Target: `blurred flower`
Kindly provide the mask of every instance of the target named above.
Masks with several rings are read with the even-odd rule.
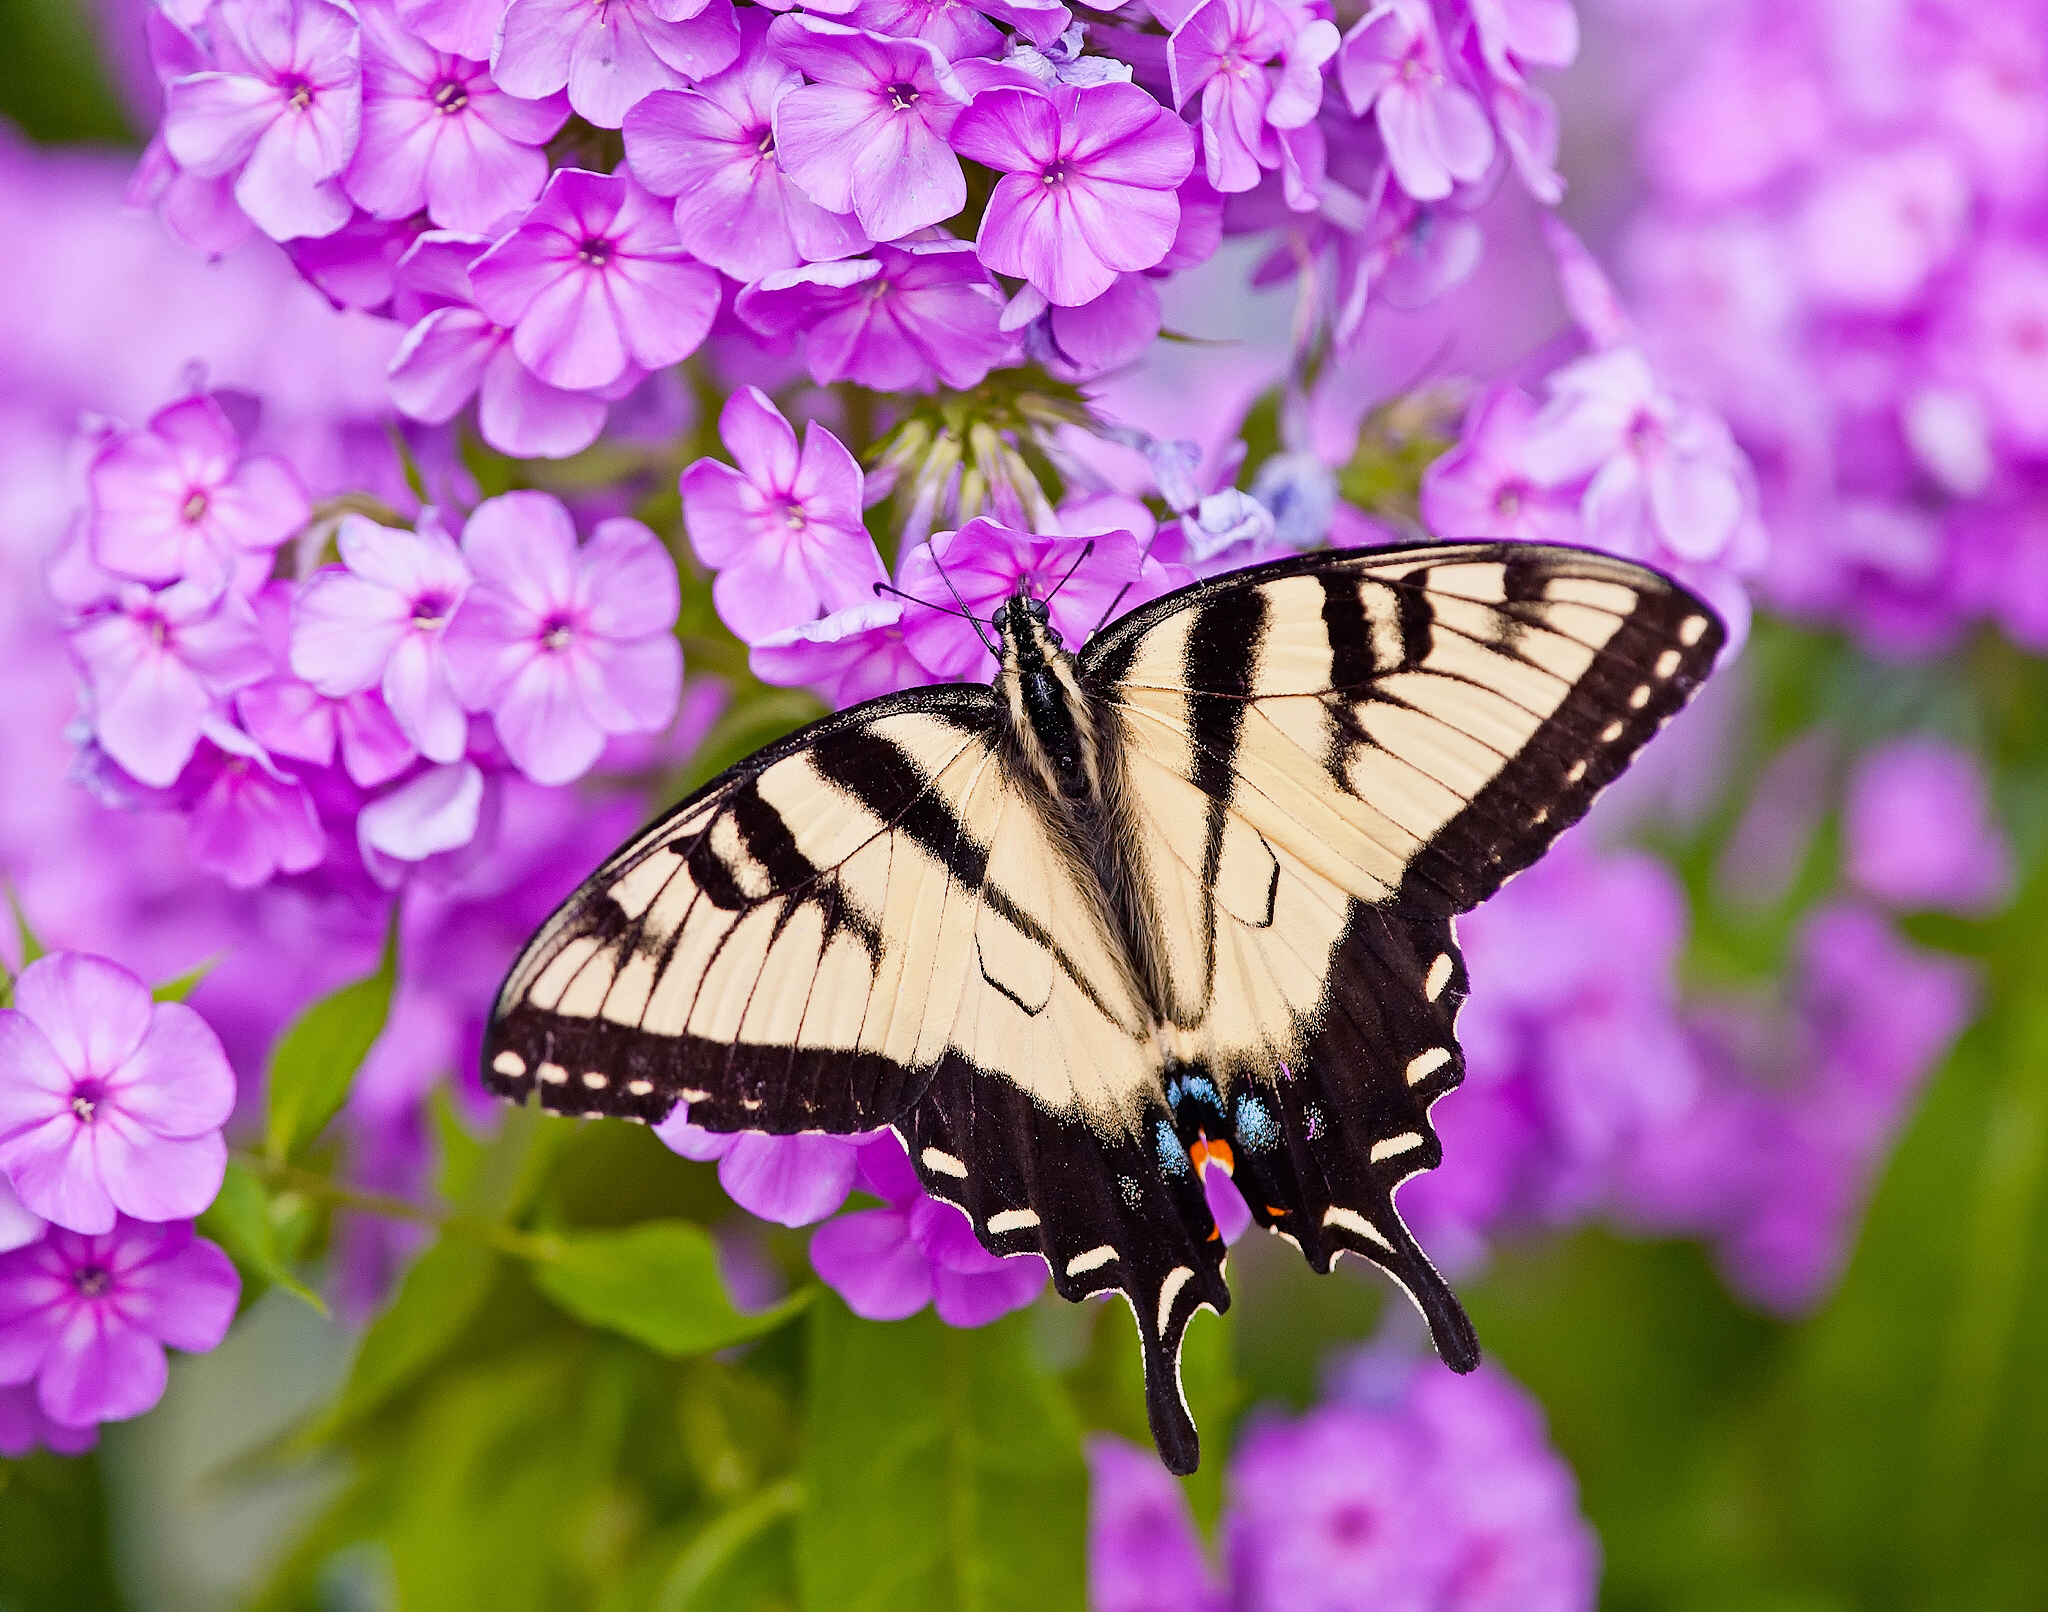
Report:
[[[1226,1612],[1229,1603],[1210,1568],[1183,1489],[1150,1450],[1141,1450],[1115,1435],[1098,1433],[1086,1439],[1089,1480],[1088,1574],[1090,1612]]]
[[[275,240],[330,234],[347,222],[352,209],[338,179],[357,145],[361,115],[357,27],[353,13],[326,0],[216,0],[206,14],[220,68],[179,78],[168,89],[164,131],[167,147],[180,166],[203,179],[235,174],[234,196],[241,209]]]
[[[411,744],[432,761],[454,761],[464,753],[468,723],[450,680],[444,652],[446,628],[471,587],[471,568],[432,511],[425,511],[414,531],[383,526],[353,513],[342,518],[336,539],[343,566],[324,568],[304,585],[292,605],[291,662],[293,672],[329,698],[344,698],[376,689]]]
[[[675,197],[674,221],[681,246],[692,255],[742,281],[754,281],[772,272],[847,257],[870,244],[854,218],[819,207],[785,172],[775,133],[776,108],[803,81],[801,75],[766,47],[766,14],[750,8],[742,17],[747,42],[740,61],[692,90],[656,92],[637,104],[625,117],[623,130],[629,166],[643,185],[656,196]]]
[[[1527,463],[1528,428],[1537,415],[1537,405],[1519,387],[1501,383],[1489,389],[1470,407],[1459,444],[1427,467],[1421,487],[1421,515],[1430,532],[1449,538],[1504,538],[1524,541],[1579,542],[1582,530],[1576,504],[1537,482]]]
[[[0,1384],[35,1383],[39,1408],[48,1418],[71,1429],[133,1417],[153,1407],[168,1381],[165,1345],[198,1354],[219,1344],[235,1315],[241,1284],[232,1264],[215,1244],[194,1236],[188,1220],[149,1225],[124,1217],[103,1234],[87,1236],[54,1227],[39,1243],[0,1257]]]
[[[1022,90],[999,88],[983,91],[953,125],[953,145],[962,155],[1004,173],[988,203],[975,245],[990,269],[1028,279],[1051,303],[1069,306],[1090,302],[1108,289],[1119,272],[1151,269],[1173,245],[1180,214],[1176,190],[1192,170],[1192,145],[1185,126],[1133,84],[1114,83],[1062,93],[1058,100]]]
[[[863,475],[853,456],[830,431],[815,422],[807,423],[801,451],[794,430],[759,388],[743,387],[732,394],[720,414],[720,434],[738,469],[708,458],[696,461],[682,474],[681,489],[690,542],[700,562],[717,570],[712,593],[721,619],[742,639],[752,642],[834,610],[875,603],[874,585],[887,577],[862,517]]]
[[[406,31],[393,15],[372,2],[360,10],[363,35],[362,136],[343,181],[354,200],[380,218],[407,218],[425,209],[442,229],[483,232],[535,201],[548,177],[548,158],[540,148],[559,131],[570,111],[561,95],[526,101],[504,93],[489,76],[484,63],[436,50]]]
[[[584,775],[599,758],[608,735],[657,732],[674,718],[682,682],[682,654],[672,632],[681,604],[674,563],[648,528],[625,517],[602,521],[580,547],[568,509],[545,493],[519,490],[479,504],[464,528],[463,551],[477,578],[448,631],[445,649],[452,684],[470,710],[488,711],[513,763],[539,784],[562,784]]]
[[[254,888],[280,873],[301,873],[320,864],[327,843],[312,796],[301,782],[279,770],[262,748],[223,724],[214,741],[203,743],[179,784],[179,792],[189,804],[187,843],[195,863],[238,889]]]
[[[947,1326],[982,1326],[1033,1301],[1050,1277],[1045,1261],[1034,1254],[999,1258],[983,1249],[963,1210],[924,1194],[900,1142],[886,1132],[860,1145],[860,1183],[889,1206],[842,1215],[821,1225],[811,1240],[811,1260],[820,1277],[861,1317],[872,1320],[900,1320],[932,1304]]]
[[[853,215],[871,238],[888,241],[953,217],[968,201],[963,170],[946,141],[968,97],[943,54],[924,40],[887,37],[810,16],[789,15],[776,21],[768,34],[778,59],[816,81],[790,90],[777,102],[774,119],[775,155],[790,178],[829,214]]]
[[[513,0],[501,17],[491,67],[499,86],[515,96],[538,100],[567,88],[569,102],[581,117],[602,128],[617,129],[628,110],[649,93],[710,77],[730,65],[739,52],[739,34],[730,0],[611,0],[596,8],[582,0]]]
[[[151,1222],[194,1216],[218,1193],[227,1157],[221,1130],[234,1106],[236,1085],[218,1039],[199,1015],[181,1003],[153,1003],[148,988],[118,964],[79,953],[58,953],[29,964],[15,984],[15,1007],[0,1011],[0,1162],[25,1208],[63,1228],[94,1234],[110,1231],[119,1211]]]
[[[44,1412],[33,1383],[0,1388],[0,1456],[13,1460],[23,1458],[39,1447],[67,1456],[82,1454],[97,1444],[97,1425],[73,1427],[54,1421]]]
[[[88,530],[93,558],[111,573],[156,584],[191,578],[216,591],[238,565],[252,560],[266,569],[272,552],[306,523],[311,509],[301,477],[286,461],[268,454],[243,455],[240,437],[217,400],[195,395],[160,409],[143,429],[113,433],[97,448],[88,471],[90,507]]]
[[[42,1236],[46,1222],[23,1206],[5,1172],[0,1170],[0,1254],[33,1243]]]
[[[514,329],[513,349],[537,377],[554,386],[579,390],[610,386],[629,373],[673,365],[698,348],[720,301],[717,274],[683,254],[667,211],[628,177],[566,169],[555,172],[541,198],[514,230],[475,262],[469,272],[477,305],[498,324]]]
[[[2010,852],[1992,811],[1983,774],[1970,754],[1931,737],[1908,737],[1889,742],[1860,758],[1849,781],[1843,826],[1845,872],[1854,883],[1876,899],[1896,908],[1981,912],[1997,907],[2010,892],[2013,870]]]

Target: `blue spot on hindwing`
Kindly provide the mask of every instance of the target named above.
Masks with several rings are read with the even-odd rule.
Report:
[[[1169,1176],[1180,1176],[1190,1168],[1187,1153],[1171,1123],[1161,1118],[1155,1125],[1155,1146],[1161,1170]]]
[[[1235,1128],[1242,1145],[1250,1152],[1263,1152],[1276,1146],[1279,1140],[1279,1130],[1271,1110],[1259,1098],[1247,1095],[1241,1098],[1237,1106]]]

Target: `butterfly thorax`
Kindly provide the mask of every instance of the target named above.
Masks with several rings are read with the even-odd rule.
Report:
[[[1020,588],[993,617],[1003,648],[1001,667],[994,686],[1007,714],[1020,754],[1053,794],[1075,806],[1099,804],[1103,795],[1098,730],[1072,656],[1049,624],[1045,605]]]

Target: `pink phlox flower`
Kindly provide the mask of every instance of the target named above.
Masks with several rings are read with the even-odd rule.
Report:
[[[954,217],[967,203],[966,178],[947,139],[969,98],[943,54],[924,39],[890,37],[812,17],[792,15],[776,20],[768,36],[776,55],[813,81],[785,94],[776,106],[774,135],[779,159],[787,175],[829,214],[852,214],[871,238],[888,241]]]
[[[848,24],[876,34],[927,40],[950,61],[994,56],[1003,49],[1006,36],[990,22],[983,10],[963,0],[862,0],[857,4],[843,8],[837,5],[808,8],[844,16]]]
[[[357,23],[351,11],[325,0],[217,0],[207,15],[219,67],[177,79],[168,88],[164,128],[166,146],[181,167],[203,178],[235,174],[235,200],[265,233],[278,240],[329,234],[346,223],[352,209],[338,179],[355,151],[361,118]]]
[[[567,87],[570,104],[581,117],[602,128],[618,128],[630,107],[655,90],[685,87],[730,67],[740,51],[740,36],[731,0],[609,0],[595,7],[586,0],[513,0],[503,19],[491,61],[493,76],[507,93],[528,98],[543,98]]]
[[[508,0],[394,0],[399,25],[439,51],[480,62],[490,59]]]
[[[809,686],[836,709],[930,682],[930,675],[909,651],[903,628],[904,606],[897,600],[879,598],[765,635],[751,644],[748,667],[763,682],[784,687]]]
[[[1969,752],[1928,735],[1909,735],[1885,743],[1860,758],[1848,783],[1842,823],[1845,871],[1857,886],[1890,906],[1906,910],[1934,909],[1977,915],[1998,909],[2012,893],[2013,856],[1993,809],[1984,772]]]
[[[40,1243],[0,1258],[0,1384],[35,1383],[40,1410],[67,1429],[135,1417],[160,1400],[167,1380],[166,1346],[201,1354],[220,1344],[234,1318],[241,1284],[232,1264],[218,1246],[195,1236],[189,1220],[154,1225],[123,1217],[103,1235],[83,1235],[55,1228]]]
[[[886,1132],[863,1143],[858,1156],[860,1183],[887,1206],[846,1214],[828,1222],[812,1236],[812,1266],[857,1314],[872,1320],[900,1320],[932,1304],[946,1325],[980,1327],[1030,1302],[1042,1291],[1049,1274],[1044,1261],[1031,1253],[1002,1258],[986,1252],[961,1209],[925,1194],[899,1140]]]
[[[455,686],[470,710],[487,711],[511,761],[538,784],[562,784],[581,776],[597,761],[608,735],[657,732],[674,719],[681,691],[682,655],[673,633],[681,598],[674,563],[653,534],[636,520],[603,520],[580,546],[567,508],[547,494],[520,490],[479,504],[464,528],[463,550],[478,579],[448,631],[447,655]]]
[[[1339,76],[1353,113],[1374,112],[1394,175],[1403,190],[1420,201],[1448,197],[1455,182],[1482,179],[1494,161],[1495,139],[1484,108],[1468,88],[1456,80],[1426,0],[1380,0],[1346,35],[1338,58]]]
[[[1323,18],[1305,19],[1270,0],[1204,0],[1179,24],[1168,41],[1167,58],[1176,108],[1200,92],[1204,159],[1209,182],[1224,193],[1248,190],[1258,183],[1262,166],[1278,166],[1277,145],[1273,162],[1262,161],[1268,146],[1266,124],[1291,129],[1311,124],[1322,102],[1322,64],[1335,54],[1340,42],[1335,26]],[[1288,60],[1283,70],[1269,73],[1267,65],[1284,52]]]
[[[1092,1433],[1084,1441],[1090,1479],[1088,1548],[1089,1604],[1093,1612],[1154,1612],[1167,1607],[1179,1612],[1227,1612],[1231,1604],[1210,1565],[1184,1490],[1150,1448],[1142,1449],[1111,1433]]]
[[[97,1442],[97,1425],[73,1427],[54,1421],[43,1410],[33,1383],[0,1387],[0,1455],[15,1461],[42,1447],[63,1456],[79,1455],[93,1449]]]
[[[114,574],[160,584],[187,577],[214,588],[224,585],[231,573],[252,561],[259,574],[268,570],[271,552],[306,523],[312,511],[304,484],[290,463],[269,454],[243,454],[238,432],[215,399],[200,394],[159,409],[144,428],[114,433],[99,446],[86,473],[91,503],[87,527],[94,559]]]
[[[30,963],[16,982],[15,1007],[0,1011],[0,1162],[25,1207],[58,1226],[94,1234],[111,1231],[120,1212],[153,1222],[194,1216],[211,1204],[223,1177],[227,1152],[221,1131],[235,1104],[236,1082],[217,1037],[198,1013],[180,1003],[156,1003],[135,975],[102,957],[59,952]]]
[[[1020,336],[1024,355],[1063,380],[1089,380],[1135,360],[1151,345],[1162,327],[1163,313],[1157,292],[1145,274],[1120,274],[1101,295],[1080,306],[1064,307],[1050,302],[1036,286],[1028,284],[1005,307],[1000,328]]]
[[[1022,36],[1012,36],[1005,42],[1002,66],[1021,70],[1044,87],[1061,84],[1079,88],[1133,80],[1131,64],[1112,57],[1085,55],[1085,27],[1078,22],[1069,24],[1057,39],[1037,44]]]
[[[1587,540],[1625,556],[1649,559],[1662,547],[1684,560],[1703,561],[1721,558],[1739,538],[1750,496],[1745,479],[1746,466],[1720,419],[1700,406],[1683,403],[1660,391],[1639,348],[1613,348],[1573,362],[1550,377],[1551,399],[1527,428],[1522,458],[1539,485],[1557,489],[1590,477],[1581,500]]]
[[[513,232],[471,265],[470,278],[478,307],[500,325],[513,327],[513,349],[538,378],[557,387],[582,390],[610,387],[634,369],[662,369],[686,357],[701,344],[720,305],[720,280],[715,271],[689,257],[678,243],[670,212],[629,177],[564,168],[551,177],[541,199]]]
[[[1468,0],[1468,7],[1483,60],[1496,78],[1512,82],[1520,80],[1522,68],[1529,66],[1566,67],[1576,58],[1579,44],[1578,20],[1571,0]]]
[[[343,181],[353,199],[381,219],[406,218],[425,209],[442,229],[482,232],[532,203],[541,192],[550,168],[543,147],[569,117],[568,101],[559,93],[535,101],[508,96],[492,81],[483,62],[436,50],[404,29],[379,3],[362,7],[362,135]]]
[[[1429,466],[1421,482],[1420,513],[1430,532],[1448,538],[1505,538],[1523,541],[1567,543],[1582,539],[1578,502],[1539,483],[1523,458],[1528,429],[1538,412],[1536,401],[1510,382],[1490,388],[1470,407],[1459,444]]]
[[[1050,605],[1050,624],[1076,653],[1113,605],[1121,614],[1192,579],[1186,571],[1153,560],[1129,530],[1115,530],[1088,536],[1047,536],[1015,531],[983,517],[959,529],[910,546],[899,561],[897,586],[912,599],[941,607],[930,610],[905,601],[904,631],[912,652],[936,679],[985,682],[995,675],[996,663],[974,624],[941,612],[955,608],[954,599],[984,622],[1024,584],[1034,597],[1045,598],[1066,578]]]
[[[1806,290],[1819,302],[1874,315],[1902,315],[1921,297],[1929,282],[1969,238],[1974,214],[1970,177],[1954,155],[1931,142],[1886,151],[1858,152],[1830,166],[1806,197],[1789,235],[1795,263]]]
[[[294,267],[338,308],[355,308],[381,316],[389,314],[396,288],[397,265],[432,223],[423,212],[396,219],[380,219],[357,207],[349,222],[328,236],[300,238],[284,244],[284,251]]]
[[[193,761],[179,781],[175,796],[187,805],[187,846],[195,863],[238,889],[252,889],[278,875],[305,872],[319,865],[326,854],[326,837],[312,792],[296,777],[283,771],[251,736],[224,723],[212,723]]]
[[[485,775],[474,761],[465,760],[421,771],[363,806],[356,819],[359,852],[372,877],[388,888],[400,887],[410,870],[434,857],[462,850],[477,841],[485,821],[488,787]]]
[[[1600,349],[1641,344],[1637,325],[1604,269],[1576,233],[1554,215],[1545,214],[1541,220],[1545,240],[1553,259],[1567,309],[1590,347]]]
[[[71,648],[85,676],[96,738],[109,756],[137,780],[160,788],[173,782],[193,754],[205,722],[224,698],[268,675],[272,668],[249,602],[237,592],[218,593],[192,580],[154,591],[139,583],[120,584],[110,607],[86,615],[70,633]]]
[[[828,612],[875,602],[874,585],[887,577],[862,517],[864,477],[853,456],[831,432],[815,422],[807,423],[801,451],[793,428],[758,387],[736,390],[720,414],[720,433],[738,468],[705,458],[691,465],[680,480],[686,524],[698,560],[716,571],[712,595],[721,620],[750,643]]]
[[[417,318],[394,354],[388,376],[391,399],[408,416],[429,424],[444,424],[476,398],[478,427],[486,442],[501,452],[520,457],[564,458],[587,447],[601,432],[608,414],[604,396],[554,387],[536,376],[513,350],[513,328],[497,323],[476,305],[468,270],[490,245],[482,239],[436,231],[422,236],[398,266],[395,305],[417,305]],[[642,371],[630,367],[619,384],[638,381]]]
[[[152,135],[130,181],[125,200],[130,207],[156,209],[171,234],[194,251],[216,258],[250,237],[256,226],[235,200],[233,173],[205,177],[185,171],[170,152],[161,124]],[[144,18],[152,65],[160,87],[166,91],[173,81],[217,68],[213,54],[193,32],[162,10],[151,9]]]
[[[1490,92],[1489,103],[1496,130],[1519,177],[1532,196],[1546,207],[1555,205],[1562,199],[1566,185],[1557,169],[1562,129],[1556,104],[1545,93],[1527,84],[1497,83]]]
[[[772,272],[740,295],[736,309],[747,323],[771,339],[803,335],[805,363],[813,379],[822,385],[845,379],[879,391],[929,390],[938,384],[961,391],[976,385],[994,368],[1016,357],[1017,340],[1003,328],[1004,299],[968,242],[949,237],[882,245],[869,257]]]
[[[858,1152],[865,1138],[824,1135],[773,1135],[755,1132],[713,1132],[688,1122],[687,1105],[679,1104],[654,1133],[678,1155],[700,1162],[717,1161],[720,1186],[739,1206],[759,1218],[790,1227],[810,1226],[839,1210],[856,1183]]]
[[[411,744],[431,761],[450,762],[463,756],[469,726],[449,677],[444,648],[447,626],[473,583],[470,566],[433,511],[423,511],[416,531],[387,528],[359,515],[344,516],[336,538],[342,565],[323,569],[305,584],[292,604],[291,669],[329,698],[343,698],[376,689]]]
[[[0,1254],[35,1242],[43,1235],[47,1222],[23,1205],[4,1171],[0,1171]]]
[[[1134,84],[1114,83],[1091,89],[1058,89],[1045,96],[1011,88],[984,91],[954,125],[953,140],[960,154],[1005,173],[992,195],[976,241],[981,259],[994,271],[1027,279],[1052,302],[1070,307],[1092,301],[1109,288],[1119,273],[1149,269],[1173,246],[1181,214],[1176,192],[1193,168],[1193,146],[1185,124]]]
[[[234,695],[234,709],[248,735],[270,754],[324,769],[339,758],[352,783],[367,789],[391,780],[411,764],[417,754],[375,688],[338,698],[326,695],[290,671],[290,608],[294,587],[281,579],[266,586],[252,601],[276,673]]]
[[[771,272],[849,256],[870,244],[855,218],[822,209],[785,174],[775,145],[775,107],[803,78],[766,48],[764,14],[750,7],[742,28],[747,42],[740,62],[691,91],[656,91],[631,110],[623,126],[628,161],[636,177],[654,194],[675,197],[674,220],[682,248],[743,282],[757,280]]]

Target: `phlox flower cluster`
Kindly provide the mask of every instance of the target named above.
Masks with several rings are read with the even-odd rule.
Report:
[[[403,527],[347,512],[315,524],[304,486],[285,462],[247,453],[221,403],[204,394],[170,404],[139,429],[107,429],[90,459],[88,506],[51,572],[85,693],[89,778],[104,797],[184,814],[192,859],[238,888],[293,874],[392,889],[428,860],[464,852],[486,839],[508,776],[554,786],[583,776],[614,738],[664,730],[678,709],[682,665],[671,630],[680,604],[673,561],[645,526],[615,517],[580,540],[568,510],[544,493],[514,492],[480,503],[454,533],[433,507]],[[297,577],[275,575],[287,539]]]
[[[1852,24],[1826,0],[1745,4],[1698,9],[1662,41],[1682,70],[1646,110],[1637,154],[1650,191],[1623,244],[1648,343],[1667,372],[1719,409],[1760,470],[1763,507],[1778,540],[1762,579],[1766,598],[1792,613],[1843,623],[1884,654],[1924,654],[1950,643],[1967,623],[1986,619],[2030,649],[2048,644],[2048,242],[2040,227],[2048,191],[2048,10],[2030,0],[1981,9],[1921,0],[1860,11]]]
[[[446,423],[472,404],[484,440],[514,456],[568,456],[596,439],[612,405],[719,333],[722,364],[754,380],[799,349],[812,379],[892,390],[969,387],[993,370],[1034,360],[1072,379],[1124,364],[1160,332],[1156,280],[1206,260],[1226,232],[1274,237],[1263,279],[1301,273],[1316,316],[1303,329],[1348,343],[1371,295],[1424,302],[1471,270],[1481,241],[1470,214],[1511,168],[1542,202],[1558,200],[1556,111],[1529,74],[1570,62],[1578,39],[1570,0],[1376,0],[1341,33],[1329,0],[1143,0],[1075,10],[1056,0],[818,0],[799,8],[709,0],[383,0],[175,0],[149,19],[165,110],[132,192],[197,249],[218,254],[254,232],[283,243],[302,272],[332,298],[405,327],[389,376],[392,402],[415,421]]]
[[[1090,1603],[1095,1612],[1146,1612],[1169,1607],[1195,1612],[1509,1612],[1585,1612],[1594,1605],[1599,1572],[1599,1544],[1580,1513],[1572,1471],[1549,1444],[1541,1411],[1528,1395],[1491,1364],[1465,1378],[1374,1346],[1332,1361],[1325,1400],[1298,1418],[1257,1413],[1240,1436],[1226,1471],[1220,1569],[1208,1562],[1182,1490],[1151,1455],[1105,1433],[1091,1439]]]

